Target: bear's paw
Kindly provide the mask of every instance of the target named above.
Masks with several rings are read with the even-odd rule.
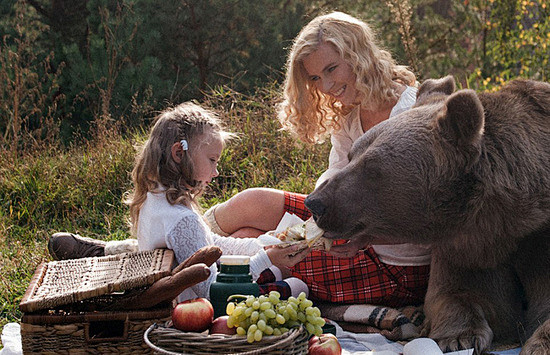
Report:
[[[549,319],[537,328],[537,329],[534,333],[527,341],[523,346],[520,355],[545,355],[550,354],[550,319]]]
[[[489,348],[492,342],[494,334],[485,317],[484,313],[479,305],[475,304],[466,305],[461,302],[442,302],[443,307],[439,308],[436,314],[428,319],[430,326],[430,330],[429,337],[435,340],[444,352],[455,351],[474,348],[474,354],[480,354]]]

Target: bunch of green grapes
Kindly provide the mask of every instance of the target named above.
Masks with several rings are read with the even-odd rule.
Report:
[[[291,328],[299,326],[303,324],[309,333],[313,335],[321,335],[325,321],[321,316],[319,308],[313,306],[313,302],[307,299],[304,292],[300,293],[298,297],[290,297],[286,300],[280,300],[280,293],[276,291],[272,291],[267,295],[262,295],[258,297],[242,295],[234,295],[229,297],[228,302],[236,298],[245,299],[239,302],[229,302],[226,308],[226,312],[228,316],[227,325],[229,328],[236,327],[237,335],[246,336],[249,343],[256,341],[260,341],[264,335],[280,335],[286,332]]]

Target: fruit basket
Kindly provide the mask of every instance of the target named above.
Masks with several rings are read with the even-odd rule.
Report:
[[[162,324],[156,323],[150,326],[144,333],[144,341],[155,353],[176,355],[185,354],[201,355],[218,354],[248,355],[257,354],[279,354],[284,355],[307,354],[308,350],[308,341],[309,335],[305,327],[294,328],[283,334],[278,336],[264,336],[261,341],[248,343],[246,337],[236,335],[214,334],[183,332],[171,327],[169,322]]]

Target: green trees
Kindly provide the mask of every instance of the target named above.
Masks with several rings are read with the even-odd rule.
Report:
[[[55,62],[55,54],[46,47],[37,46],[37,42],[41,42],[41,36],[48,28],[28,14],[29,9],[20,0],[13,4],[11,16],[2,19],[1,28],[8,28],[11,32],[2,36],[0,44],[0,145],[11,150],[14,154],[18,151],[34,146],[39,147],[43,144],[52,143],[57,137],[58,126],[57,122],[59,105],[64,102],[63,95],[60,91],[60,75],[63,65]]]
[[[545,0],[413,0],[403,1],[299,0],[189,0],[167,1],[139,0],[5,0],[0,6],[0,143],[17,149],[46,137],[70,142],[75,132],[98,134],[115,126],[121,129],[138,125],[168,103],[204,98],[204,94],[223,86],[249,95],[269,83],[280,83],[287,49],[302,26],[316,14],[334,10],[345,11],[368,20],[377,31],[382,43],[402,62],[414,68],[420,80],[451,74],[455,75],[463,87],[486,88],[518,76],[548,80],[550,37],[550,9]]]
[[[550,80],[550,5],[546,0],[516,1],[509,0],[500,2],[492,0],[483,9],[487,16],[482,24],[484,36],[484,49],[482,55],[482,64],[475,74],[481,81],[483,86],[496,87],[515,77],[523,77],[546,81]]]
[[[193,98],[200,99],[205,92],[219,85],[229,85],[235,90],[252,92],[255,86],[281,69],[285,54],[285,46],[300,28],[304,10],[300,2],[288,1],[283,4],[266,0],[250,2],[245,0],[190,0],[163,2],[148,0],[18,0],[5,9],[4,19],[9,19],[17,8],[19,16],[26,19],[28,30],[33,27],[34,39],[26,42],[26,50],[32,53],[50,51],[56,55],[50,58],[53,71],[59,80],[58,93],[67,99],[59,109],[57,119],[62,122],[60,135],[69,141],[75,130],[90,132],[90,128],[100,128],[119,123],[121,128],[143,123],[144,116],[170,102],[179,102]],[[4,34],[10,39],[1,47],[6,51],[17,51],[23,44],[15,41],[15,22],[5,21]],[[13,76],[13,66],[7,62],[3,67],[4,75]],[[39,23],[40,27],[30,26],[30,20]],[[2,132],[7,131],[7,124],[3,121]]]

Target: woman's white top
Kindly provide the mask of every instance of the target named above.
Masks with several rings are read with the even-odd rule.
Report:
[[[208,245],[215,245],[220,247],[224,255],[246,255],[251,256],[250,263],[250,269],[253,279],[257,279],[262,271],[271,267],[272,263],[262,247],[255,238],[236,238],[219,236],[211,231],[198,213],[183,205],[177,204],[173,205],[168,202],[164,190],[160,188],[158,192],[148,192],[147,197],[140,211],[137,232],[138,245],[140,250],[150,250],[158,248],[168,248],[173,250],[178,263],[181,263],[201,248]],[[207,280],[185,290],[179,297],[179,301],[200,297],[209,298],[209,291],[210,285],[215,279],[217,271],[216,263],[210,266],[211,274]]]
[[[331,138],[332,146],[329,157],[329,168],[321,175],[316,184],[317,187],[323,182],[333,176],[341,169],[349,163],[348,155],[354,142],[364,134],[360,118],[360,107],[356,106],[344,119],[341,123],[341,129],[332,133]],[[415,245],[411,244],[399,244],[395,245],[374,245],[373,248],[382,262],[393,265],[410,266],[426,265],[430,263],[430,248],[426,246]],[[414,104],[416,100],[417,89],[408,85],[401,95],[398,101],[391,111],[389,119],[411,108]]]

